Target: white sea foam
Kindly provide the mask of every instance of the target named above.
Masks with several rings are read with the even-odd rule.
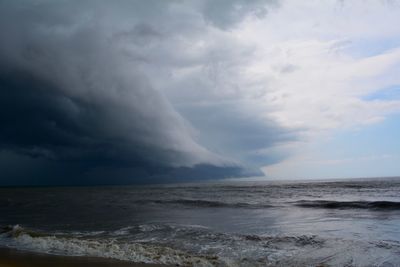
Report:
[[[107,239],[97,240],[83,239],[72,237],[60,237],[55,235],[41,236],[37,236],[33,235],[18,225],[10,227],[9,231],[3,231],[0,235],[0,245],[26,250],[45,253],[57,254],[75,256],[90,256],[110,258],[137,262],[167,264],[176,264],[180,266],[196,266],[200,267],[215,266],[225,266],[221,263],[217,263],[216,260],[209,257],[196,256],[171,248],[146,244],[134,243],[119,243],[114,239]]]
[[[127,227],[126,227],[113,231],[112,234],[116,236],[121,236],[128,235],[130,230],[134,227],[129,226]]]
[[[204,228],[181,225],[172,225],[151,224],[125,227],[115,231],[111,231],[99,236],[88,233],[84,236],[80,233],[73,232],[61,234],[27,230],[17,225],[3,228],[0,232],[0,246],[6,246],[26,250],[45,253],[66,255],[103,257],[138,262],[200,267],[211,266],[221,267],[290,266],[317,266],[321,265],[336,266],[398,266],[398,256],[400,252],[400,243],[388,240],[375,243],[334,238],[329,239],[311,235],[287,236],[247,235],[216,233]],[[136,239],[132,236],[123,235],[135,233],[139,230],[147,239]]]

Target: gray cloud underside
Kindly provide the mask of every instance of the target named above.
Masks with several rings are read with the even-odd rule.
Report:
[[[162,88],[163,78],[168,69],[195,65],[200,63],[204,55],[192,55],[179,48],[183,42],[202,36],[205,27],[215,27],[220,31],[228,30],[247,15],[264,16],[267,10],[265,1],[252,1],[246,5],[239,1],[221,1],[216,5],[209,1],[184,2],[150,1],[120,1],[118,5],[105,1],[62,2],[44,1],[2,1],[0,5],[0,31],[2,35],[0,46],[0,145],[2,162],[0,166],[9,179],[18,179],[23,183],[50,183],[59,177],[61,183],[81,183],[80,176],[88,183],[142,182],[151,177],[169,177],[188,177],[193,175],[197,178],[208,178],[243,175],[241,160],[251,162],[251,156],[238,157],[233,154],[249,152],[259,146],[266,147],[295,137],[272,123],[263,124],[257,118],[250,120],[242,118],[240,109],[235,109],[237,116],[230,117],[233,108],[221,105],[211,109],[188,104],[183,108],[174,108],[197,94],[189,88],[182,88],[182,97],[177,96],[178,88],[171,94]],[[19,164],[26,167],[26,171],[12,167]],[[224,134],[229,137],[223,143],[220,137]],[[203,120],[211,113],[213,120]],[[257,159],[255,166],[263,161]]]

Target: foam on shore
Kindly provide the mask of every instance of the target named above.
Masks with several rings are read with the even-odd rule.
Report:
[[[53,255],[41,253],[36,253],[30,252],[7,248],[0,248],[0,267],[55,267],[53,266],[62,267],[161,267],[166,265],[149,264],[129,262],[103,258],[88,257],[80,256],[75,257],[67,256]]]

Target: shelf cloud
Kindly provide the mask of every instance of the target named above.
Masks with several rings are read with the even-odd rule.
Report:
[[[309,3],[272,0],[124,1],[67,1],[28,0],[24,1],[0,1],[0,141],[1,184],[70,184],[141,183],[196,180],[266,174],[271,177],[300,175],[298,169],[306,177],[315,170],[314,164],[333,160],[322,147],[339,133],[374,127],[400,111],[400,101],[398,97],[400,58],[398,21],[399,6],[389,1],[355,1],[347,4],[342,1],[314,2]]]
[[[161,20],[174,15],[165,11],[172,7],[162,1],[147,2],[137,1],[125,1],[116,11],[107,1],[62,2],[57,4],[50,1],[1,2],[0,30],[3,40],[0,46],[0,121],[1,125],[0,146],[3,162],[18,161],[22,164],[41,166],[36,176],[49,183],[48,175],[63,176],[57,183],[79,183],[82,176],[92,182],[109,183],[118,182],[120,178],[125,182],[145,182],[148,177],[168,176],[172,172],[176,177],[181,172],[190,177],[190,170],[205,170],[210,178],[239,174],[243,168],[239,162],[225,155],[220,155],[201,145],[195,138],[195,129],[172,105],[160,88],[154,88],[152,84],[153,76],[141,66],[145,61],[150,63],[156,55],[146,55],[146,47],[170,37],[167,29],[163,32],[153,26],[147,21],[161,12]],[[218,25],[226,27],[235,20],[232,14],[223,21],[217,21],[210,13],[207,19]],[[24,176],[23,171],[9,170],[10,177]],[[137,47],[143,47],[140,55],[133,50]],[[155,21],[152,25],[162,25],[162,21]],[[204,3],[205,10],[211,3]],[[59,172],[48,171],[59,168]],[[119,14],[126,17],[118,19]],[[128,25],[124,25],[125,18]]]

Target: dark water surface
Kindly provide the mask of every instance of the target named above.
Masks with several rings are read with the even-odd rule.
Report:
[[[146,262],[177,264],[189,266],[316,266],[323,264],[330,266],[400,266],[400,179],[390,179],[299,182],[233,182],[152,186],[44,188],[0,188],[0,245],[34,251],[67,255],[87,255]]]

